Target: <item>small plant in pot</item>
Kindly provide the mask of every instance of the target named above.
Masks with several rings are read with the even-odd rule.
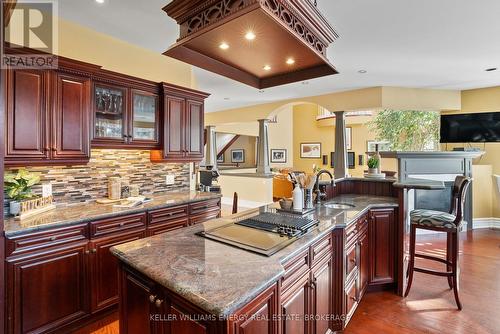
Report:
[[[29,199],[36,197],[32,192],[32,187],[40,182],[40,178],[38,174],[30,173],[24,169],[19,169],[17,173],[5,174],[4,179],[4,185],[7,197],[10,199],[10,212],[13,216],[19,214],[20,210],[20,202],[24,200]]]
[[[379,174],[379,172],[380,160],[375,157],[370,157],[368,160],[367,164],[368,166],[368,173],[371,174]]]

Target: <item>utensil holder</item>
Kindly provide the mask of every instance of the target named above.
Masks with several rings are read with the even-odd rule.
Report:
[[[313,197],[313,190],[311,189],[303,189],[304,193],[304,208],[309,209],[310,209],[314,208]]]

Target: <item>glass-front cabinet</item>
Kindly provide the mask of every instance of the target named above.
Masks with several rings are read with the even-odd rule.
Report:
[[[132,142],[149,142],[156,143],[158,138],[157,123],[158,125],[158,96],[150,93],[134,90],[132,90],[132,117],[131,128]]]
[[[94,88],[94,131],[93,135],[92,146],[97,147],[120,147],[125,148],[129,147],[151,148],[155,148],[159,145],[158,130],[158,118],[159,99],[157,94],[150,92],[100,83],[95,83]]]
[[[125,126],[126,120],[126,89],[117,88],[109,86],[100,85],[96,84],[94,92],[95,106],[95,115],[94,138],[98,138],[116,140],[123,142],[126,140]]]

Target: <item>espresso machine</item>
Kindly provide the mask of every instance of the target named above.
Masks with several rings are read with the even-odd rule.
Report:
[[[208,169],[204,170],[200,170],[199,173],[199,187],[200,191],[208,192],[219,193],[221,192],[221,188],[218,184],[218,178],[220,175],[218,171],[213,169]]]

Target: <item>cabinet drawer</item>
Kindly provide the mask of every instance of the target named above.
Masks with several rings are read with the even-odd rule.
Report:
[[[188,218],[186,217],[187,218],[182,218],[175,220],[169,220],[164,223],[160,224],[156,224],[150,227],[148,227],[147,232],[148,230],[147,236],[151,236],[171,231],[179,229],[188,226]]]
[[[357,257],[357,245],[358,244],[354,243],[346,250],[346,259],[345,257],[346,265],[345,263],[346,270],[345,274],[346,280],[355,272],[356,272],[358,268]]]
[[[357,294],[357,288],[356,279],[351,280],[345,289],[345,301],[346,321],[346,325],[348,321],[349,321],[353,314],[358,304]]]
[[[46,231],[30,233],[29,235],[25,235],[10,237],[6,239],[6,256],[14,255],[65,244],[77,241],[88,239],[88,228],[86,223],[73,226],[64,227]]]
[[[216,199],[214,200],[210,200],[191,204],[190,207],[190,214],[193,215],[205,212],[206,211],[215,210],[219,210],[220,208],[220,199]]]
[[[332,236],[330,232],[329,234],[311,246],[311,257],[312,265],[313,265],[318,262],[326,256],[331,254],[333,248],[332,243]]]
[[[283,266],[285,271],[281,281],[282,291],[284,291],[291,287],[298,280],[305,274],[309,271],[309,264],[310,260],[309,249],[302,252],[298,255],[291,259],[285,262]]]
[[[355,223],[353,223],[349,226],[346,229],[345,244],[347,249],[352,243],[355,243],[358,237],[358,226],[357,222]]]
[[[216,210],[209,211],[201,214],[200,215],[190,216],[189,221],[189,225],[194,225],[202,223],[209,220],[218,218],[220,214],[220,210],[216,208]]]
[[[99,237],[116,233],[129,230],[145,228],[146,224],[146,213],[141,213],[137,214],[119,217],[103,220],[92,222],[90,224],[90,230],[91,238]]]
[[[180,206],[152,211],[149,214],[149,218],[148,225],[164,224],[165,222],[172,221],[176,221],[180,219],[188,216],[189,209],[187,205],[183,205],[185,206]]]

